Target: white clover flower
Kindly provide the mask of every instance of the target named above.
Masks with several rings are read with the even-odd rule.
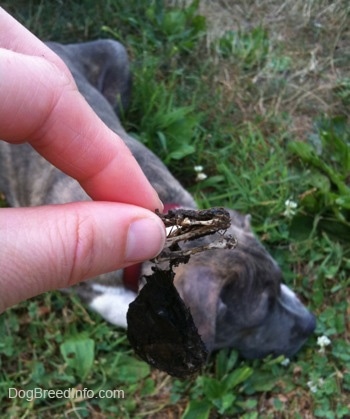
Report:
[[[331,343],[331,341],[327,336],[323,335],[324,336],[319,336],[317,339],[317,344],[320,348],[319,351],[320,353],[324,353],[325,351],[325,347],[330,345]]]
[[[201,181],[206,179],[207,177],[207,175],[205,173],[201,172],[202,173],[198,173],[196,177],[196,181]]]
[[[195,167],[194,165],[194,170],[197,174],[196,179],[197,182],[204,180],[208,177],[207,176],[203,171],[203,169],[204,169],[202,165],[196,165]]]
[[[317,385],[312,381],[308,381],[307,384],[307,385],[312,393],[316,393],[318,389]]]
[[[289,199],[285,201],[285,210],[283,214],[286,218],[291,218],[295,215],[296,211],[295,210],[297,207],[298,206],[296,202]]]
[[[281,365],[286,367],[287,366],[290,364],[290,360],[289,358],[285,358],[281,361]]]
[[[317,382],[312,381],[308,381],[307,384],[307,385],[312,393],[316,393],[320,387],[322,387],[324,383],[324,379],[323,378],[319,378],[317,381]]]

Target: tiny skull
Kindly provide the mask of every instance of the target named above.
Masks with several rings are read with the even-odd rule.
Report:
[[[190,256],[200,252],[212,249],[231,249],[237,246],[237,241],[233,236],[224,233],[229,227],[231,222],[229,213],[223,208],[212,208],[205,210],[189,210],[183,209],[171,210],[166,214],[160,214],[157,210],[156,212],[161,219],[166,227],[171,227],[163,250],[154,260],[155,264],[169,259],[172,266],[188,262]],[[193,240],[216,233],[220,232],[221,234],[219,239],[214,240],[208,244],[184,250],[179,246],[179,242],[185,242]]]
[[[157,210],[156,212],[163,221],[166,227],[173,226],[177,226],[183,228],[186,232],[188,229],[193,230],[197,227],[201,229],[203,228],[209,230],[207,234],[211,234],[211,230],[214,232],[220,230],[225,230],[229,228],[231,222],[229,213],[223,208],[213,208],[205,210],[191,210],[181,209],[171,210],[166,214],[162,214]],[[195,237],[199,237],[196,233]]]

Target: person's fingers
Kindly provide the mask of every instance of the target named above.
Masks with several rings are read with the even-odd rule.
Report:
[[[47,61],[37,57],[31,57],[5,50],[0,50],[0,138],[15,143],[27,139],[35,149],[58,168],[78,180],[89,195],[94,199],[124,202],[145,207],[151,210],[163,208],[158,197],[146,178],[129,150],[120,138],[114,133],[100,120],[64,73]]]
[[[26,55],[41,57],[54,64],[66,74],[74,84],[73,78],[63,60],[49,48],[38,38],[9,14],[0,6],[0,47],[6,49]]]
[[[0,87],[0,138],[6,141],[16,143],[27,141],[41,154],[54,165],[79,181],[82,186],[93,199],[129,203],[153,210],[164,208],[157,195],[129,150],[121,139],[102,122],[79,93],[71,76],[61,59],[33,35],[25,29],[2,9],[0,9],[0,48]],[[8,29],[9,34],[4,35]]]
[[[50,290],[71,286],[79,281],[122,268],[133,263],[151,258],[160,252],[164,244],[165,236],[164,226],[160,218],[151,212],[139,207],[124,204],[100,202],[82,202],[60,205],[15,209],[5,208],[1,209],[0,228],[0,290],[0,312],[20,301]]]

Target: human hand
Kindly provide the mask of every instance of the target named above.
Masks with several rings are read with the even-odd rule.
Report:
[[[153,258],[164,246],[165,234],[163,223],[152,211],[163,207],[157,195],[123,141],[102,122],[79,93],[70,72],[60,58],[0,7],[0,138],[10,143],[28,142],[43,156],[62,171],[75,178],[93,199],[101,202],[85,202],[27,208],[0,208],[0,311],[20,301],[49,290],[66,287],[99,274],[119,269],[139,261]]]

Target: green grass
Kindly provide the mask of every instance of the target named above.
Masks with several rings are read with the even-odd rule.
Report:
[[[224,2],[201,1],[186,8],[165,6],[162,1],[112,0],[103,2],[81,1],[20,1],[2,2],[21,21],[43,39],[70,42],[107,37],[117,38],[126,45],[133,64],[134,90],[131,106],[125,113],[123,125],[164,160],[170,169],[193,194],[201,207],[224,205],[252,215],[254,230],[282,267],[286,281],[318,316],[317,330],[296,358],[284,366],[281,359],[248,362],[240,360],[235,352],[222,351],[212,358],[202,375],[193,381],[178,381],[149,367],[134,357],[123,330],[112,328],[74,299],[56,292],[43,295],[10,309],[0,317],[0,411],[4,417],[175,417],[302,418],[306,417],[339,418],[350,416],[350,329],[349,321],[350,281],[350,124],[349,119],[350,15],[348,0],[288,1],[279,0]],[[9,387],[30,391],[36,388],[57,389],[124,390],[112,398],[8,398]],[[196,165],[202,165],[206,180],[196,181]],[[316,342],[319,336],[327,336],[331,343],[323,348]],[[286,208],[286,200],[296,202],[296,208]]]

